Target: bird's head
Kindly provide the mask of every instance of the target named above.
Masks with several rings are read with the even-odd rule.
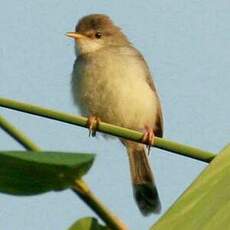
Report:
[[[120,28],[113,24],[112,20],[108,16],[101,14],[93,14],[84,17],[79,21],[75,28],[75,32],[69,32],[66,34],[67,36],[75,39],[77,52],[78,54],[82,54],[96,51],[103,48],[110,46],[119,46],[128,45],[129,42],[125,35],[121,32]]]

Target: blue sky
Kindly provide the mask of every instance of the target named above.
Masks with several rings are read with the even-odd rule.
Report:
[[[76,0],[62,1],[58,0],[42,1],[10,0],[1,4],[0,13],[0,96],[36,104],[71,113],[78,114],[79,112],[73,104],[70,92],[70,75],[74,60],[73,41],[63,36],[67,31],[71,31],[80,17],[92,13],[104,13],[109,15],[123,30],[136,47],[143,53],[153,74],[159,90],[164,111],[165,129],[165,137],[180,142],[216,152],[229,143],[230,126],[229,117],[230,111],[229,94],[230,78],[230,61],[229,57],[230,41],[230,4],[228,0],[212,1],[184,1],[180,0],[144,1],[119,0],[115,1],[97,0]],[[127,157],[124,149],[116,139],[106,140],[101,137],[88,139],[88,130],[0,108],[0,113],[6,117],[19,128],[24,131],[42,148],[48,150],[61,150],[97,153],[97,158],[92,169],[85,179],[96,194],[107,205],[134,230],[148,229],[161,215],[153,215],[146,218],[142,217],[137,208],[132,197]],[[17,197],[1,194],[0,229],[9,230],[13,229],[34,230],[40,229],[47,230],[60,230],[67,229],[77,218],[94,215],[85,204],[80,201],[70,190],[63,192],[52,192],[38,196],[30,197]],[[163,208],[161,216],[202,170],[207,164],[198,161],[168,153],[157,149],[152,149],[151,163],[154,170]],[[0,149],[23,149],[0,129]]]

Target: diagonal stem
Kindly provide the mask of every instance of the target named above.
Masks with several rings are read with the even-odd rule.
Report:
[[[94,194],[90,189],[86,182],[82,179],[77,179],[79,180],[76,180],[72,190],[97,214],[111,229],[118,230],[128,230],[128,229],[125,224],[106,207],[101,202]],[[33,151],[42,151],[39,147],[30,140],[25,134],[15,127],[2,116],[0,114],[0,126],[4,130],[25,148],[25,149]]]
[[[40,148],[28,138],[25,134],[21,132],[9,122],[2,116],[0,114],[0,127],[4,130],[12,137],[24,147],[25,149],[30,150],[36,151],[40,151]]]
[[[0,98],[0,106],[11,109],[19,111],[52,119],[71,124],[76,125],[87,128],[87,118],[53,110],[44,108],[42,107],[13,100],[4,98]],[[152,146],[178,154],[182,155],[202,161],[206,162],[210,162],[215,156],[212,152],[205,151],[197,148],[182,144],[177,143],[166,139],[156,137]],[[115,136],[127,139],[138,142],[142,142],[143,133],[125,128],[124,128],[103,122],[99,122],[98,131],[109,134]]]

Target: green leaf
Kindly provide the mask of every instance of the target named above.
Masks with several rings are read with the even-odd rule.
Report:
[[[207,230],[211,230],[230,229],[230,159],[230,144],[219,153],[210,164],[192,184],[177,201],[167,212],[150,230],[194,230],[198,229]]]
[[[68,230],[109,230],[109,228],[98,223],[97,219],[92,217],[85,217],[83,218],[82,218],[76,221]]]
[[[0,192],[16,195],[33,195],[55,190],[62,190],[71,187],[76,179],[80,178],[82,176],[88,171],[92,164],[95,156],[92,154],[67,153],[57,152],[43,152],[21,151],[0,151]]]

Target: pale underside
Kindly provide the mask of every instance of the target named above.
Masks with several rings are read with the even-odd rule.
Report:
[[[149,71],[145,62],[136,50],[130,46],[131,47],[113,47],[101,49],[98,51],[83,55],[78,57],[75,63],[72,78],[72,90],[75,101],[79,106],[83,115],[94,115],[99,117],[102,121],[137,130],[143,130],[145,125],[154,128],[159,123],[158,119],[160,108],[159,100],[155,90],[151,86],[149,78],[150,76]]]

